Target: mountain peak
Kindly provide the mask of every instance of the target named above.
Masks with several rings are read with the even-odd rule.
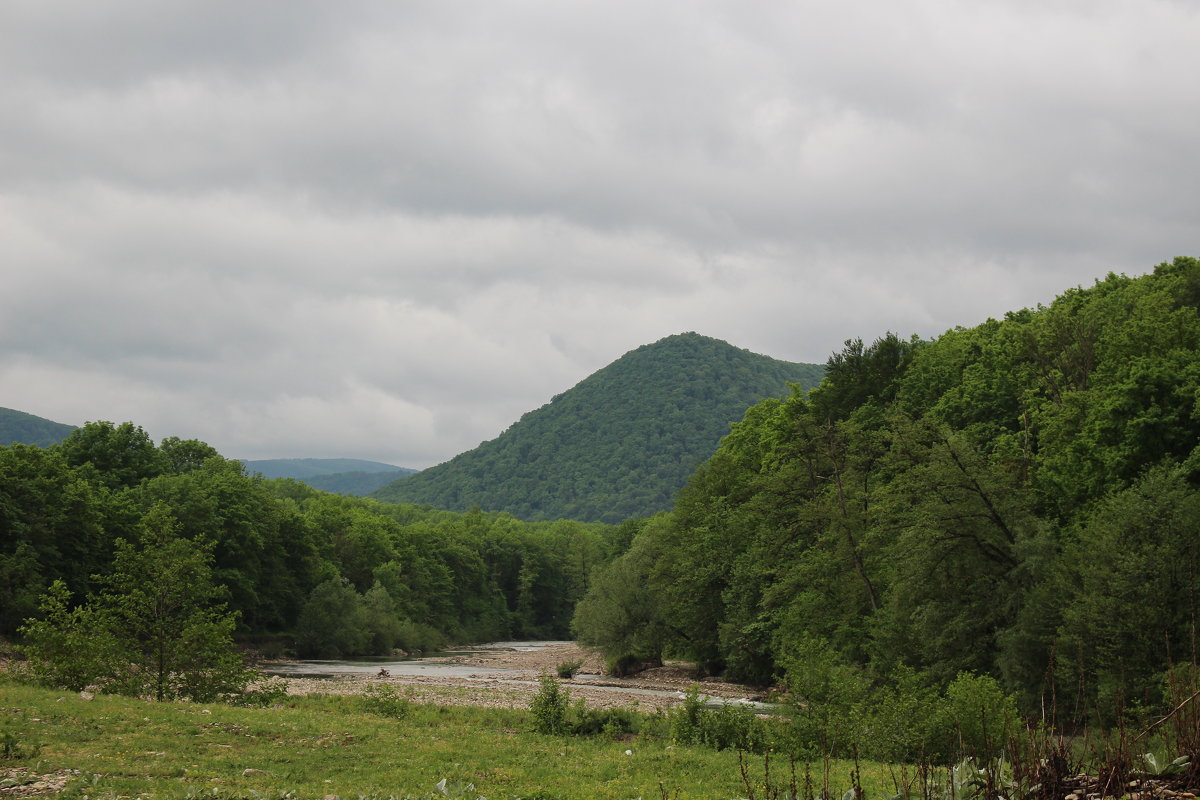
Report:
[[[505,511],[525,520],[564,519],[616,522],[666,509],[690,473],[712,454],[731,423],[741,419],[748,407],[764,397],[786,395],[792,382],[811,389],[823,374],[822,366],[779,361],[694,332],[685,332],[633,349],[541,407],[524,415],[500,436],[445,463],[391,483],[374,495],[383,500],[425,503],[455,511],[475,507]]]

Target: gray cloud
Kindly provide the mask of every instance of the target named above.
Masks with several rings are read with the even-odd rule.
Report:
[[[846,338],[894,332],[928,335],[1039,302],[1111,270],[1137,272],[1195,248],[1197,137],[1200,121],[1190,57],[1200,18],[1190,3],[1000,2],[696,3],[243,3],[53,2],[6,2],[0,15],[0,363],[0,404],[63,420],[134,419],[156,435],[199,436],[233,457],[358,456],[423,467],[473,446],[630,348],[691,329],[785,359],[821,361]]]

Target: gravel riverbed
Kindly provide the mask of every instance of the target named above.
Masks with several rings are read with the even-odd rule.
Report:
[[[678,704],[687,687],[696,684],[703,694],[734,699],[755,699],[758,694],[746,687],[707,679],[698,681],[687,664],[670,663],[629,678],[602,676],[603,662],[599,655],[583,649],[569,641],[531,649],[489,647],[427,660],[483,669],[501,668],[511,672],[482,672],[461,677],[431,676],[392,676],[358,675],[327,678],[286,677],[290,694],[328,693],[349,694],[362,692],[369,684],[384,682],[403,687],[403,693],[417,703],[495,707],[526,708],[538,688],[537,681],[541,674],[554,674],[558,663],[583,661],[577,678],[560,681],[573,698],[582,696],[591,708],[634,707],[648,712]]]

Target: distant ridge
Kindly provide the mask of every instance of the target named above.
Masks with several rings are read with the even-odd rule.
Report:
[[[264,478],[290,478],[299,480],[317,489],[334,493],[358,496],[366,496],[400,476],[416,472],[416,470],[379,462],[356,459],[285,459],[243,460],[248,472],[261,474]]]
[[[534,411],[529,412],[498,437],[444,463],[390,483],[372,495],[386,501],[426,503],[449,510],[481,509],[506,511],[523,520],[571,519],[612,523],[670,508],[675,493],[699,464],[711,456],[732,422],[739,421],[750,406],[766,397],[787,395],[790,382],[812,389],[823,375],[824,366],[780,361],[695,333],[684,333],[636,348]]]
[[[47,447],[60,442],[73,432],[76,426],[56,422],[24,412],[6,408],[0,408],[0,447],[19,443]]]

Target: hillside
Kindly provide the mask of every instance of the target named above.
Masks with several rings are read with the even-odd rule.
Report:
[[[248,472],[261,474],[264,478],[293,478],[320,490],[340,494],[356,496],[366,496],[400,476],[417,472],[412,469],[379,462],[356,459],[283,459],[243,460]]]
[[[573,519],[614,523],[666,509],[695,467],[710,456],[732,422],[741,419],[748,407],[763,398],[787,395],[790,381],[811,389],[821,378],[823,366],[778,361],[693,332],[669,337],[629,352],[539,409],[527,413],[499,437],[442,464],[389,484],[373,496],[386,501],[424,503],[450,510],[504,510],[523,520]]]
[[[824,686],[855,686],[864,712],[897,707],[895,697],[852,681],[892,678],[897,692],[915,684],[947,686],[964,675],[993,676],[1032,715],[1043,714],[1047,698],[1055,698],[1059,723],[1115,722],[1129,697],[1158,717],[1182,703],[1170,694],[1192,667],[1200,602],[1200,300],[1200,259],[1180,257],[1139,277],[1111,274],[1089,287],[1068,290],[1048,305],[1018,311],[926,341],[889,335],[868,345],[855,341],[829,360],[824,382],[807,396],[765,401],[752,408],[680,493],[672,513],[645,526],[619,561],[593,577],[593,592],[578,605],[575,628],[582,642],[643,662],[670,653],[756,683],[782,682],[807,699]]]
[[[75,430],[74,426],[53,421],[27,413],[6,408],[0,408],[0,447],[18,443],[45,447],[60,442]]]

